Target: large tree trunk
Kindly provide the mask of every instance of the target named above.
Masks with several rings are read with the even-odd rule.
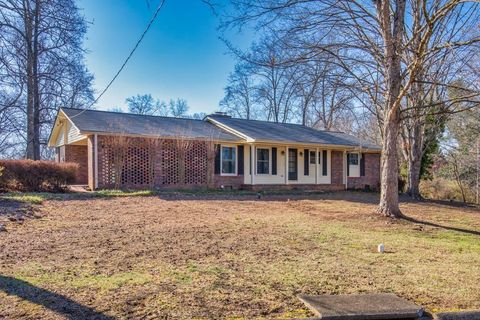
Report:
[[[411,134],[409,137],[409,150],[407,150],[407,171],[408,181],[407,192],[411,198],[418,200],[421,199],[419,187],[421,166],[423,151],[423,141],[422,137],[423,131],[421,123],[420,124],[418,120],[413,126]]]
[[[392,217],[403,217],[399,208],[398,193],[398,139],[400,124],[400,112],[402,78],[401,61],[402,41],[404,26],[405,8],[406,0],[397,0],[393,17],[393,25],[391,19],[391,14],[390,1],[376,1],[378,15],[381,26],[382,34],[385,46],[385,56],[384,61],[385,65],[387,90],[385,96],[386,100],[386,104],[383,128],[383,141],[381,167],[381,189],[380,200],[378,211],[381,214]]]
[[[399,208],[398,191],[398,152],[397,147],[398,143],[399,121],[398,110],[396,113],[392,110],[389,116],[389,120],[385,121],[384,130],[384,138],[382,150],[381,165],[381,191],[378,212],[389,217],[402,217],[402,214]]]
[[[26,159],[35,159],[35,130],[34,111],[34,107],[33,80],[32,71],[33,69],[31,59],[27,63],[27,138]]]
[[[422,199],[419,188],[420,180],[420,179],[421,157],[420,160],[416,159],[410,159],[408,162],[408,179],[407,192],[409,196],[413,199],[419,200]]]
[[[34,97],[33,120],[33,131],[34,135],[33,140],[33,160],[40,160],[40,103],[39,80],[38,66],[39,56],[39,34],[40,12],[41,1],[37,0],[35,6],[34,17],[34,21],[33,48],[33,93]]]
[[[26,37],[25,42],[27,53],[27,110],[27,138],[26,159],[40,160],[40,107],[38,75],[38,29],[40,10],[40,1],[36,1],[33,10],[30,6],[30,2],[26,1],[24,8],[24,19],[25,33]]]
[[[34,67],[33,58],[33,29],[29,4],[29,2],[26,2],[23,9],[24,11],[25,44],[26,48],[26,54],[27,62],[26,60],[27,94],[27,138],[26,159],[35,159],[35,143],[34,139],[35,135],[34,124],[34,94],[33,71]]]

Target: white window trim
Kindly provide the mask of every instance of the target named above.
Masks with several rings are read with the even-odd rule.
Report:
[[[317,163],[317,154],[316,150],[309,150],[309,162],[308,160],[309,165],[316,165]],[[312,152],[315,155],[315,157],[314,155],[315,160],[312,164],[311,160],[312,162]]]
[[[329,161],[330,160],[331,162],[331,150],[327,149],[319,149],[318,155],[318,159],[319,173],[319,177],[321,178],[325,178],[330,176],[330,172],[331,172],[330,168],[331,164]],[[327,170],[327,174],[325,175],[323,175],[323,166],[325,160],[326,162]],[[326,151],[326,159],[324,159],[323,155],[323,151]]]
[[[353,166],[358,167],[358,175],[351,175],[352,170],[349,169],[349,173],[348,177],[357,178],[361,177],[360,176],[360,168],[361,154],[357,152],[350,152],[346,154],[356,154],[357,156],[357,160],[358,160],[356,165],[354,164],[350,164],[348,160],[348,155],[347,158],[347,166]]]
[[[272,160],[271,156],[272,154],[272,150],[271,152],[272,147],[267,147],[257,146],[255,152],[255,171],[256,175],[263,176],[271,176],[272,168],[271,169],[272,164]],[[267,173],[258,173],[258,150],[261,149],[268,150],[268,166],[269,172]],[[277,151],[278,153],[278,148]]]
[[[237,176],[238,174],[238,149],[236,145],[222,145],[224,144],[220,145],[220,175],[223,176]],[[222,149],[223,147],[230,148],[234,148],[235,150],[235,155],[234,159],[235,165],[235,172],[233,173],[223,173],[223,154]]]

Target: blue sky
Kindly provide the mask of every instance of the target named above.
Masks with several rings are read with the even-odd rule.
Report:
[[[148,93],[155,97],[166,101],[170,99],[183,98],[187,100],[190,107],[190,112],[210,112],[218,110],[218,102],[222,99],[228,73],[233,69],[234,61],[233,57],[227,54],[225,44],[219,39],[218,18],[213,15],[209,7],[200,0],[167,0],[165,5],[139,48],[115,83],[97,104],[96,108],[104,110],[119,107],[126,110],[125,98],[133,95]],[[94,87],[98,93],[103,89],[114,75],[140,36],[157,6],[159,0],[79,0],[78,5],[89,23],[85,46],[89,51],[86,57],[87,66],[95,77]],[[249,43],[246,36],[235,35],[237,43],[240,47]]]

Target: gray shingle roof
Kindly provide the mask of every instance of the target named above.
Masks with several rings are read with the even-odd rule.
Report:
[[[270,141],[304,143],[312,144],[333,145],[355,147],[361,146],[368,149],[381,150],[379,146],[363,141],[351,135],[341,132],[316,130],[302,125],[286,123],[277,123],[264,121],[240,119],[223,116],[211,115],[207,117],[258,141]]]
[[[147,136],[175,137],[180,135],[192,139],[198,138],[225,141],[243,141],[243,139],[228,132],[207,121],[191,119],[141,115],[125,113],[67,108],[61,109],[81,132],[112,133],[119,133],[132,135]],[[363,141],[353,136],[341,132],[316,130],[312,128],[296,124],[284,123],[277,123],[264,121],[240,119],[215,115],[211,115],[207,118],[212,119],[257,141],[286,142],[354,147],[359,147],[376,150],[382,150],[379,146]]]
[[[179,135],[189,138],[197,138],[218,140],[225,141],[242,141],[243,139],[237,137],[225,131],[206,121],[190,119],[140,115],[134,114],[91,110],[87,110],[68,108],[61,109],[81,132],[112,133],[118,133],[143,136],[151,136],[174,137]]]

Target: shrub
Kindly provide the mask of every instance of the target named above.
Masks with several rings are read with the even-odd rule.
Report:
[[[50,161],[16,160],[0,160],[0,166],[4,168],[0,181],[0,188],[13,191],[51,191],[56,192],[63,191],[66,184],[74,182],[78,169],[78,164],[72,163],[58,163]]]
[[[420,183],[420,190],[421,194],[424,198],[438,200],[446,200],[463,201],[462,193],[458,185],[455,181],[437,177],[432,180],[422,180]],[[466,188],[465,190],[467,202],[475,202],[475,196],[473,190]]]

